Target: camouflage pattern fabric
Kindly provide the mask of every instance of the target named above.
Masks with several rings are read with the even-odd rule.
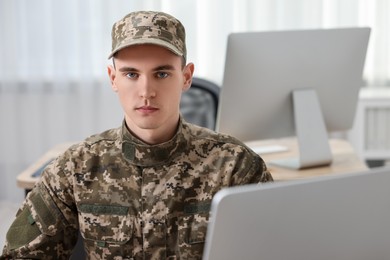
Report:
[[[186,60],[185,29],[181,22],[174,17],[166,13],[151,11],[136,11],[138,12],[133,12],[127,15],[113,25],[112,32],[112,50],[109,59],[118,51],[131,45],[142,44],[155,44],[167,48],[177,55],[182,57]]]
[[[84,245],[89,259],[201,259],[204,245],[211,201],[215,193],[224,187],[272,181],[272,177],[260,157],[236,139],[185,122],[181,119],[177,133],[171,141],[158,145],[147,145],[131,135],[124,122],[122,127],[93,136],[81,143],[73,146],[46,167],[40,181],[28,195],[8,233],[2,259],[7,257],[41,259],[68,259],[76,242],[79,229],[84,239]]]

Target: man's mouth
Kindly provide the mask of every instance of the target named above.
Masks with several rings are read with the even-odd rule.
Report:
[[[151,106],[140,106],[142,107],[138,107],[136,110],[142,113],[144,113],[149,114],[154,112],[158,110],[158,108]]]

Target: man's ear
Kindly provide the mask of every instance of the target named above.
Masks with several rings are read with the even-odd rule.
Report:
[[[118,90],[117,86],[115,84],[116,71],[114,67],[115,66],[109,65],[108,64],[107,69],[108,74],[111,84],[111,86],[114,92],[117,92]]]
[[[183,72],[184,80],[183,91],[184,91],[188,90],[191,86],[193,74],[194,72],[194,65],[193,63],[189,63],[184,67]]]

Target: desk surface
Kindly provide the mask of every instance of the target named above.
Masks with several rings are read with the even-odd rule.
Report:
[[[288,138],[282,139],[261,141],[247,142],[246,144],[250,147],[273,145],[277,144],[278,145],[286,146],[288,150],[284,152],[270,153],[261,155],[273,177],[275,181],[301,179],[325,175],[332,174],[338,174],[361,171],[368,169],[364,162],[360,160],[351,145],[347,141],[338,139],[330,139],[330,145],[333,157],[333,163],[328,166],[296,170],[279,167],[269,164],[270,160],[292,157],[296,156],[298,152],[296,140]],[[17,176],[17,185],[22,188],[27,189],[31,189],[40,177],[33,177],[34,173],[41,170],[49,161],[57,156],[68,148],[73,143],[63,143],[54,147],[37,160],[34,164],[31,165]]]
[[[278,145],[285,146],[289,149],[285,152],[281,152],[265,154],[260,155],[265,162],[275,181],[301,179],[332,174],[339,174],[363,171],[368,169],[367,165],[360,159],[348,141],[340,139],[330,139],[329,142],[333,158],[332,164],[328,166],[319,167],[297,170],[285,168],[273,165],[268,162],[277,159],[290,158],[298,155],[298,149],[297,140],[294,138],[283,138],[283,139],[259,141],[247,142],[245,143],[250,147],[264,146],[277,144]]]

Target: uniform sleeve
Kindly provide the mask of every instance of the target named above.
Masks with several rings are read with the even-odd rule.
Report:
[[[267,167],[264,161],[259,157],[256,158],[258,159],[254,161],[258,162],[259,167],[256,169],[255,170],[255,175],[260,175],[260,178],[254,182],[269,182],[273,181],[273,178],[270,172],[269,172]]]
[[[237,185],[251,184],[258,183],[272,182],[273,178],[271,174],[268,170],[266,165],[262,158],[256,154],[252,152],[244,152],[237,156],[237,161],[236,165],[232,179],[232,186]]]
[[[40,181],[27,196],[17,213],[14,221],[11,225],[6,235],[6,240],[1,259],[27,258],[32,259],[68,259],[77,240],[77,212],[74,208],[69,189],[71,186],[63,172],[59,159],[57,159],[44,170]]]

